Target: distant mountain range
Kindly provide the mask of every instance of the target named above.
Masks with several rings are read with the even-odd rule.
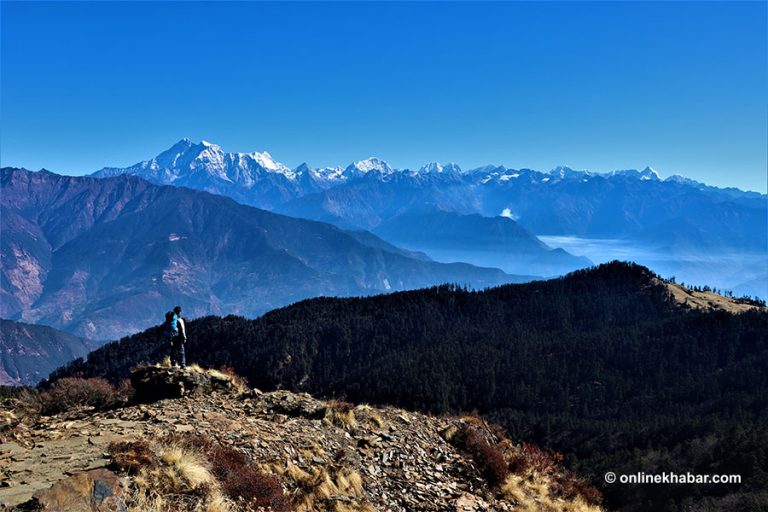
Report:
[[[764,248],[768,240],[768,234],[754,227],[766,209],[766,195],[734,189],[720,189],[677,175],[662,180],[654,169],[616,171],[604,174],[559,167],[547,173],[532,170],[490,166],[463,171],[455,164],[428,163],[418,170],[395,169],[379,158],[370,158],[342,167],[315,169],[305,163],[293,170],[275,160],[267,153],[226,153],[217,145],[204,141],[197,144],[185,138],[156,157],[125,168],[105,168],[92,174],[95,178],[126,174],[139,176],[157,184],[172,184],[229,196],[242,203],[304,217],[371,230],[397,216],[435,210],[494,217],[504,216],[517,221],[537,235],[573,235],[599,237],[640,237],[657,232],[666,222],[687,220],[697,228],[707,228],[690,243],[726,242],[736,246]]]
[[[360,295],[415,288],[449,282],[481,287],[531,279],[473,265],[437,263],[418,253],[399,249],[369,233],[348,232],[331,225],[283,216],[236,203],[224,197],[178,187],[161,187],[134,176],[97,179],[5,168],[1,172],[2,285],[0,311],[1,317],[48,325],[93,339],[113,339],[161,322],[164,312],[179,303],[190,316],[235,313],[252,317],[298,300],[319,295]]]
[[[100,345],[90,340],[78,337],[49,327],[16,322],[0,319],[0,385],[35,385],[41,380],[47,377],[50,372],[74,359],[85,356]]]
[[[98,177],[128,174],[140,176],[155,183],[180,185],[225,195],[241,202],[293,216],[327,222],[346,228],[373,230],[390,242],[423,252],[440,261],[460,261],[497,266],[513,273],[528,268],[528,274],[560,274],[585,265],[585,261],[563,254],[541,267],[534,262],[552,257],[543,252],[532,260],[520,255],[516,245],[503,245],[506,235],[494,228],[499,223],[461,218],[466,215],[479,215],[486,218],[506,217],[534,236],[566,237],[590,241],[620,242],[628,249],[626,258],[650,265],[654,270],[686,280],[746,291],[768,294],[768,195],[731,188],[720,189],[677,175],[662,180],[653,168],[622,170],[604,174],[561,167],[545,172],[492,165],[464,171],[455,164],[429,163],[416,170],[396,169],[376,157],[339,167],[316,169],[304,163],[293,170],[275,161],[268,153],[226,153],[217,145],[206,142],[195,144],[186,138],[156,157],[127,168],[105,168],[93,174]],[[417,222],[424,227],[446,212],[454,215],[441,217],[440,230],[461,241],[447,248],[434,246],[434,234],[428,231],[403,233],[394,226],[408,226],[416,216],[426,216]],[[614,259],[617,255],[580,251],[576,243],[562,248],[595,261]]]

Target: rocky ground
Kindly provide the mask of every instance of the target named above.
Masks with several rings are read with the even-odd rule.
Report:
[[[81,409],[16,424],[14,428],[6,430],[0,449],[0,509],[12,509],[36,496],[40,499],[54,483],[79,475],[84,471],[112,466],[108,446],[113,442],[158,439],[173,433],[203,434],[219,443],[247,454],[262,470],[278,476],[286,495],[298,504],[301,493],[307,493],[305,475],[360,475],[361,492],[324,497],[303,507],[309,510],[339,510],[333,503],[345,502],[348,510],[415,511],[439,511],[520,510],[525,499],[515,499],[490,486],[473,460],[446,439],[470,422],[492,439],[494,435],[476,418],[432,417],[390,407],[374,408],[318,400],[308,395],[279,391],[265,393],[255,390],[202,393],[191,393],[187,391],[184,396],[97,412]],[[551,497],[559,510],[598,510],[590,507],[578,508],[569,500]],[[89,505],[84,510],[126,510],[122,508],[101,508]],[[537,496],[528,494],[535,508]],[[131,487],[126,478],[120,485]]]

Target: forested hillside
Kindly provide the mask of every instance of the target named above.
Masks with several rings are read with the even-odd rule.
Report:
[[[345,397],[354,402],[390,403],[430,412],[477,411],[506,426],[513,439],[533,441],[566,453],[566,464],[589,475],[605,492],[608,506],[628,510],[674,510],[713,507],[738,511],[768,505],[768,373],[768,313],[762,308],[735,315],[724,311],[687,309],[674,301],[668,290],[646,267],[616,262],[551,281],[502,286],[477,293],[450,285],[368,298],[307,300],[269,313],[258,319],[205,317],[190,323],[189,359],[208,366],[229,365],[259,388],[272,389],[277,387]],[[122,379],[137,362],[158,360],[166,354],[167,346],[156,328],[106,346],[53,376],[76,374]],[[697,486],[602,484],[605,471],[621,473],[674,471],[700,473],[741,473],[742,485]]]

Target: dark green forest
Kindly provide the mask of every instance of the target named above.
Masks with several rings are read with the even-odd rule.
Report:
[[[229,366],[261,389],[283,388],[377,404],[388,404],[437,413],[477,412],[504,426],[513,440],[532,442],[564,453],[566,466],[590,478],[605,494],[608,508],[626,510],[768,510],[768,313],[764,310],[737,314],[687,309],[674,303],[664,285],[647,269],[638,265],[614,262],[552,280],[473,291],[450,285],[366,298],[317,298],[273,311],[257,319],[206,317],[189,322],[188,359],[205,366]],[[158,362],[168,351],[157,327],[110,344],[52,374],[51,381],[66,375],[102,376],[118,382],[139,362]],[[737,473],[743,477],[740,485],[656,485],[604,484],[603,475],[607,470],[620,474],[673,472],[710,474]]]

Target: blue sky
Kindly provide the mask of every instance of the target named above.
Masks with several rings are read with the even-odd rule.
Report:
[[[214,141],[228,151],[266,151],[291,167],[305,161],[315,166],[342,164],[370,156],[380,156],[396,167],[416,167],[427,161],[455,161],[465,168],[491,163],[546,170],[561,164],[598,171],[653,166],[664,176],[678,173],[719,186],[733,186],[766,192],[768,139],[768,67],[765,2],[425,3],[78,3],[2,2],[1,164],[73,174],[85,174],[106,166],[125,166],[155,155],[183,137]]]

